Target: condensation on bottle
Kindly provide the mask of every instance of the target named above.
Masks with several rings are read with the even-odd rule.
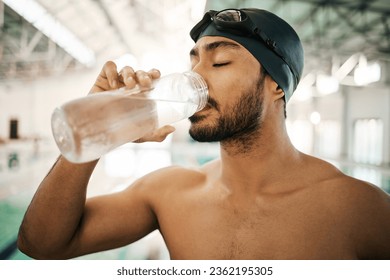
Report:
[[[205,107],[208,97],[208,90],[206,82],[199,74],[190,71],[188,72],[171,74],[154,81],[151,88],[144,88],[136,87],[132,89],[123,88],[116,90],[92,94],[85,97],[70,101],[55,109],[52,115],[51,121],[53,136],[62,155],[71,162],[80,163],[91,161],[99,158],[103,155],[117,147],[129,142],[134,141],[162,126],[176,122],[191,116]]]

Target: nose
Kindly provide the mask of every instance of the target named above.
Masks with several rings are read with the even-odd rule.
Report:
[[[192,71],[195,72],[201,76],[202,76],[202,77],[205,81],[208,86],[209,84],[209,82],[208,81],[206,72],[202,66],[200,62],[198,62],[193,68],[192,66]]]

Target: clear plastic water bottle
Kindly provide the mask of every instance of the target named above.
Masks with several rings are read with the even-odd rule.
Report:
[[[170,124],[189,117],[206,106],[208,95],[207,85],[201,76],[194,72],[190,71],[183,73],[175,73],[163,77],[153,82],[152,88],[142,88],[138,87],[131,89],[123,88],[116,90],[92,94],[66,103],[54,110],[51,121],[53,135],[62,155],[70,161],[76,163],[88,162],[97,159],[109,151],[121,145],[138,139],[150,132],[165,125]]]

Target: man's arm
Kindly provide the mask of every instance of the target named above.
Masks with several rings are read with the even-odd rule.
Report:
[[[61,156],[42,182],[33,198],[32,202],[28,208],[20,228],[18,239],[18,245],[20,250],[35,258],[45,258],[58,257],[49,255],[65,249],[71,241],[79,225],[83,213],[86,200],[86,191],[89,179],[98,161],[76,165],[69,162]]]
[[[41,184],[28,209],[20,229],[18,243],[20,249],[28,255],[40,259],[63,259],[114,248],[128,244],[146,235],[159,226],[152,210],[149,205],[148,196],[142,185],[142,180],[137,181],[134,185],[122,192],[93,198],[86,200],[86,191],[88,180],[97,162],[79,165],[75,165],[61,157]]]
[[[98,161],[74,165],[61,156],[41,183],[28,208],[20,228],[18,239],[18,245],[21,251],[35,258],[48,259],[58,259],[75,257],[80,255],[122,246],[138,239],[157,228],[157,221],[149,205],[148,196],[145,192],[141,180],[121,193],[98,197],[86,200],[87,186],[91,175]],[[147,73],[142,71],[135,72],[129,67],[124,68],[119,76],[115,64],[107,62],[90,92],[102,91],[123,86],[133,87],[137,84],[144,86],[150,86],[152,79],[159,77],[159,71],[153,70]],[[173,131],[171,127],[164,127],[141,141],[162,141],[167,135]]]

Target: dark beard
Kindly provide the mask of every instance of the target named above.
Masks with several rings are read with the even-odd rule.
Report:
[[[253,86],[251,91],[249,91],[231,107],[229,115],[221,115],[214,125],[202,126],[201,125],[197,126],[196,123],[201,121],[204,117],[202,116],[197,117],[195,116],[189,118],[192,124],[191,128],[189,132],[193,139],[200,142],[221,142],[228,144],[240,145],[245,150],[251,145],[256,137],[254,136],[260,131],[263,100],[262,90],[263,91],[265,75],[261,75],[256,84]],[[210,106],[218,110],[220,109],[218,105],[213,99]]]

